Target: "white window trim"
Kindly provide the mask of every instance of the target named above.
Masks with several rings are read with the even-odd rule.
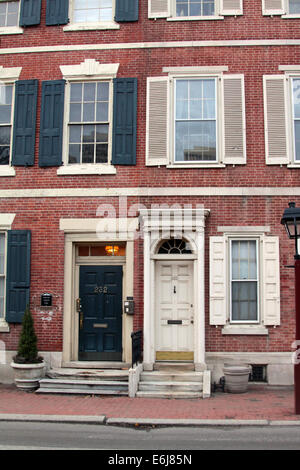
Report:
[[[113,91],[112,81],[117,75],[119,64],[101,64],[93,59],[87,59],[79,65],[60,66],[63,77],[66,81],[64,113],[63,152],[63,165],[57,169],[57,175],[61,176],[74,175],[90,175],[94,174],[99,175],[112,174],[116,174],[116,168],[111,164],[112,150],[112,145]],[[68,162],[69,108],[70,88],[70,84],[75,82],[102,81],[110,81],[109,102],[109,131],[108,154],[108,162],[101,164],[69,164]]]
[[[0,27],[0,35],[8,35],[23,34],[24,30],[22,27],[18,26],[19,25],[20,17],[21,3],[19,0],[19,8],[18,21],[18,25],[12,26],[4,26]]]
[[[209,67],[167,67],[163,68],[163,72],[168,72],[170,84],[169,91],[170,95],[169,100],[170,105],[169,142],[169,163],[165,166],[168,168],[221,168],[227,166],[221,162],[221,157],[223,153],[224,140],[224,136],[222,120],[223,112],[223,93],[222,80],[223,72],[228,70],[227,66],[213,66]],[[179,162],[175,162],[175,81],[178,79],[185,79],[183,78],[189,79],[216,78],[216,84],[216,140],[217,147],[216,152],[216,161],[204,161]]]
[[[14,221],[16,214],[8,213],[0,213],[0,232],[6,234],[5,247],[5,254],[4,269],[5,275],[4,296],[4,317],[0,319],[0,332],[9,332],[9,324],[5,321],[6,293],[6,283],[7,261],[7,230],[10,230]]]
[[[106,21],[91,23],[76,23],[72,22],[73,11],[74,5],[74,0],[69,0],[70,22],[68,25],[64,26],[63,30],[67,32],[70,31],[76,31],[99,30],[120,29],[120,25],[112,19],[112,21]],[[115,14],[115,0],[112,0],[112,7],[113,15],[112,13],[113,19]]]
[[[227,335],[268,335],[268,328],[264,327],[263,307],[262,276],[261,278],[263,258],[262,260],[263,252],[262,247],[264,235],[271,231],[269,226],[222,226],[218,227],[218,231],[223,233],[225,239],[226,251],[225,259],[229,260],[226,264],[227,276],[226,290],[228,294],[227,299],[227,312],[226,325],[223,326],[222,330],[222,334]],[[231,322],[231,253],[230,246],[231,240],[253,240],[257,240],[258,272],[258,314],[259,321],[255,322]]]
[[[194,16],[180,17],[176,16],[176,0],[169,0],[170,4],[169,11],[170,9],[170,17],[167,18],[167,21],[187,21],[216,20],[220,20],[224,19],[224,16],[220,15],[220,2],[219,0],[215,0],[215,13],[214,15],[206,16]]]
[[[13,86],[12,100],[11,123],[11,130],[10,153],[10,160],[8,165],[0,165],[0,177],[6,177],[15,176],[16,174],[15,168],[12,165],[12,151],[13,137],[13,133],[14,113],[15,109],[14,105],[15,101],[15,86]],[[14,85],[17,80],[18,80],[22,70],[22,67],[5,68],[2,66],[0,66],[0,81],[6,85],[10,84]]]

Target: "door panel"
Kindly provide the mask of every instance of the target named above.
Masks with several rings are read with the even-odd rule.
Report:
[[[99,361],[122,360],[122,266],[80,266],[80,279],[79,294],[81,301],[81,309],[83,317],[83,321],[79,329],[79,360]]]
[[[194,346],[193,335],[193,262],[189,261],[158,261],[156,265],[156,353],[157,359],[192,359]]]

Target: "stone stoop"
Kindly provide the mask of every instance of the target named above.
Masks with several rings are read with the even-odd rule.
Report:
[[[169,365],[165,364],[160,367],[156,365],[154,371],[144,371],[141,373],[136,396],[142,398],[150,397],[153,398],[206,398],[210,396],[210,371],[198,372],[194,371],[190,365],[186,367],[178,365]]]
[[[129,370],[107,369],[82,369],[74,368],[70,369],[62,368],[60,369],[52,369],[46,373],[46,377],[40,380],[40,387],[35,393],[72,394],[110,395],[119,395],[128,396],[128,382]]]

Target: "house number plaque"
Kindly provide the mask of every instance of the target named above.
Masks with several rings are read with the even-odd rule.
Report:
[[[108,289],[107,286],[96,286],[94,290],[94,293],[107,293]]]

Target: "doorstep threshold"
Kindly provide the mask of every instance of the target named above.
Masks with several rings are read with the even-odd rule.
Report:
[[[61,367],[64,368],[70,368],[91,369],[128,369],[132,366],[131,365],[130,363],[111,361],[70,361],[66,362],[62,362]]]

